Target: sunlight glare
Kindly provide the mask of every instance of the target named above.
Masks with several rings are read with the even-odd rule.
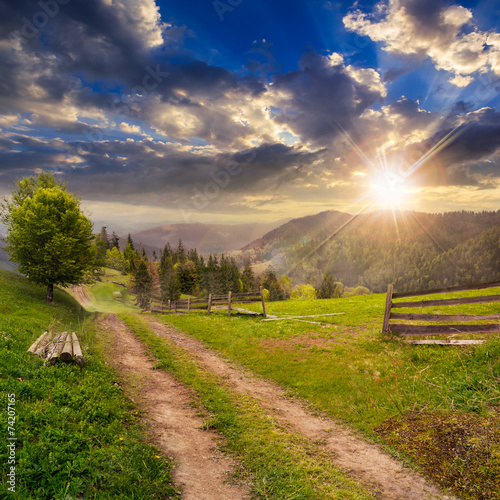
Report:
[[[386,173],[378,177],[370,187],[375,196],[377,204],[384,208],[401,209],[407,200],[409,194],[409,190],[405,188],[404,179],[400,176]]]

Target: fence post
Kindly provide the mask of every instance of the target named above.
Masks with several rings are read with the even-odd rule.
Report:
[[[266,312],[264,297],[263,291],[263,287],[261,285],[260,288],[260,293],[263,310],[263,315],[265,319],[267,317]]]
[[[212,294],[210,292],[208,299],[208,305],[207,312],[210,313],[211,311]]]
[[[169,298],[168,303],[168,311],[171,312],[171,301]]]
[[[389,322],[392,305],[393,284],[389,284],[388,286],[386,300],[385,312],[384,316],[383,327],[382,333],[384,334],[388,332],[389,326]]]
[[[191,298],[189,295],[188,300],[188,305],[187,303],[188,307],[188,314],[190,311],[190,306]]]
[[[229,291],[228,296],[228,316],[231,316],[231,299],[232,293],[233,292]]]
[[[175,299],[174,305],[175,307],[174,312],[177,313],[177,305],[178,301],[176,300]]]

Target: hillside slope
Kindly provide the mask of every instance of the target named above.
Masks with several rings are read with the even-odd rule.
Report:
[[[498,279],[500,270],[496,264],[495,243],[498,239],[495,234],[485,235],[490,231],[500,227],[500,211],[475,213],[471,212],[453,212],[442,214],[379,211],[360,215],[355,218],[346,213],[331,211],[293,220],[246,246],[243,251],[254,263],[265,262],[276,267],[277,271],[292,276],[294,283],[308,282],[315,286],[328,269],[340,281],[349,286],[364,285],[375,291],[384,291],[388,283],[394,283],[399,291],[473,281]],[[483,237],[488,245],[478,245],[477,241]]]

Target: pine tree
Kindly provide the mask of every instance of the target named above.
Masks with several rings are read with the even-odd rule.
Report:
[[[275,301],[284,300],[285,294],[281,286],[275,271],[273,267],[269,266],[263,278],[262,284],[265,289],[269,291],[269,301]]]
[[[119,238],[114,231],[113,231],[110,244],[111,244],[111,248],[117,248],[119,251],[120,249],[119,242]]]
[[[241,279],[243,286],[243,292],[250,292],[256,290],[257,286],[256,282],[255,275],[248,259],[246,260],[242,273]]]
[[[106,255],[107,250],[111,248],[106,226],[102,226],[98,239],[97,238],[98,249],[100,256],[104,259]]]
[[[172,256],[170,255],[165,256],[165,252],[163,252],[159,268],[159,273],[161,296],[163,301],[172,300],[178,300],[180,297],[180,286],[178,276],[174,268],[172,261]]]
[[[240,273],[235,260],[232,256],[229,262],[229,284],[230,290],[234,293],[238,293],[242,291],[242,283]]]
[[[137,304],[144,310],[148,308],[150,303],[153,289],[153,279],[149,271],[147,263],[141,259],[138,264],[137,268],[132,280],[132,292],[137,295]]]
[[[129,232],[127,239],[127,244],[129,244],[132,251],[136,251],[135,250],[132,238],[131,237],[130,233]]]
[[[186,252],[183,244],[181,239],[179,239],[178,247],[176,253],[177,258],[176,261],[182,264],[187,260]]]
[[[195,291],[197,283],[197,275],[196,268],[193,262],[189,260],[187,260],[183,263],[178,262],[174,267],[176,271],[179,280],[180,288],[181,292],[190,295]]]
[[[317,298],[321,299],[332,298],[337,298],[341,296],[340,289],[338,285],[336,284],[334,279],[330,271],[327,271],[324,276],[320,285],[317,290]]]

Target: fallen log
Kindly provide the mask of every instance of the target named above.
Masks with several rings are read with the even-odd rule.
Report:
[[[48,334],[48,332],[44,332],[42,335],[37,338],[33,344],[29,347],[28,352],[31,352],[29,353],[34,354],[37,350],[39,343],[40,345]]]
[[[72,335],[68,333],[63,347],[61,352],[59,356],[59,359],[64,362],[68,362],[72,361],[73,357],[73,350]]]
[[[63,332],[58,338],[49,354],[47,355],[46,362],[49,362],[52,366],[56,362],[64,346],[65,340],[66,340],[67,332]]]
[[[45,355],[47,351],[51,346],[51,341],[53,337],[53,333],[51,332],[40,341],[34,354],[37,356],[42,357],[40,358],[45,357]]]
[[[79,341],[75,333],[73,331],[72,336],[73,348],[73,352],[76,362],[80,365],[82,365],[83,361],[83,357]]]

